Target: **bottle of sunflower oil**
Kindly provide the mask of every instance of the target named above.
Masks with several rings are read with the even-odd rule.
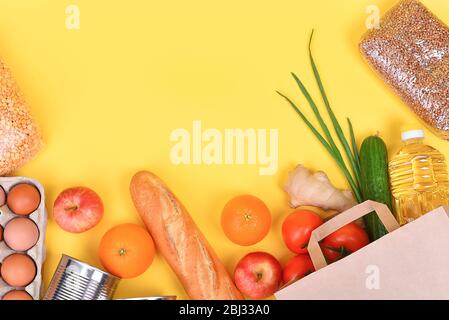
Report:
[[[423,143],[424,135],[424,130],[410,130],[402,133],[402,138],[404,145],[389,163],[389,170],[393,196],[395,204],[396,214],[400,224],[403,225],[416,219],[428,212],[440,206],[449,204],[449,181],[447,168],[444,155],[434,148]]]

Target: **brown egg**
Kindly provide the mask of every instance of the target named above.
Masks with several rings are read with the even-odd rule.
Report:
[[[0,224],[0,241],[3,241],[3,228]]]
[[[0,206],[3,206],[6,202],[6,194],[3,188],[3,187],[0,186]]]
[[[25,183],[14,185],[9,192],[7,196],[7,204],[10,210],[14,213],[20,215],[28,215],[35,211],[38,207],[40,203],[40,194],[38,190],[35,186]]]
[[[15,218],[11,220],[6,224],[3,235],[5,243],[12,249],[16,251],[26,251],[32,248],[37,243],[39,236],[39,230],[36,224],[31,219],[23,217]]]
[[[36,274],[36,266],[33,260],[28,255],[22,254],[12,254],[4,259],[3,263],[1,267],[1,274],[4,281],[9,285],[13,287],[24,287],[31,283],[34,279]]]
[[[30,294],[29,295],[26,291],[20,290],[14,290],[10,291],[3,296],[2,300],[33,300],[33,299]]]

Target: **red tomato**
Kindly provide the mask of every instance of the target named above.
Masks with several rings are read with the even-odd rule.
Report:
[[[288,261],[284,268],[283,273],[283,280],[285,284],[296,281],[302,278],[315,271],[313,264],[308,254],[301,254],[294,257]]]
[[[299,210],[290,214],[284,221],[282,227],[282,233],[283,239],[287,247],[293,252],[299,254],[307,253],[307,247],[312,231],[322,224],[324,222],[319,215],[314,212],[307,210]]]
[[[336,261],[352,253],[369,244],[369,239],[367,234],[365,230],[361,227],[355,223],[350,223],[331,234],[327,237],[321,242],[321,246],[324,254],[329,263]]]

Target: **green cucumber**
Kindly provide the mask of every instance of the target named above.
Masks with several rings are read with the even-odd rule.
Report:
[[[382,139],[378,136],[370,136],[363,141],[360,151],[361,182],[361,188],[364,201],[365,200],[373,200],[387,205],[392,212],[392,201],[389,181],[388,166],[388,157],[386,145]],[[370,240],[375,241],[388,233],[380,220],[373,211],[364,217],[364,221]]]

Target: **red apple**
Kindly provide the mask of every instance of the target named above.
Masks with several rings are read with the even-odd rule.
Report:
[[[234,274],[234,281],[239,290],[244,294],[253,299],[262,299],[270,296],[279,289],[282,277],[282,268],[277,259],[270,254],[263,252],[255,252],[247,255],[240,260],[236,267]]]
[[[87,231],[97,225],[103,216],[104,210],[103,204],[101,198],[91,189],[84,187],[76,187],[64,190],[57,198],[54,204],[53,212],[55,221],[60,227],[66,231],[74,233],[79,233]]]

